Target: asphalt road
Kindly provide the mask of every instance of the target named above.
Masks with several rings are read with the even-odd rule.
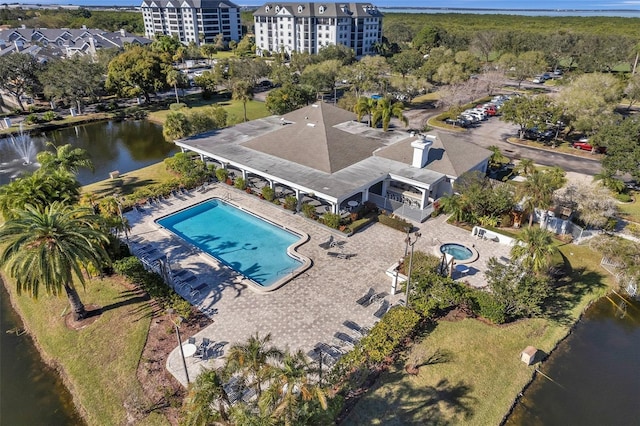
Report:
[[[468,130],[461,134],[461,138],[471,143],[487,148],[492,145],[498,146],[505,155],[513,159],[527,158],[532,160],[537,164],[548,166],[558,166],[566,171],[579,173],[589,175],[595,175],[601,171],[601,166],[600,161],[558,152],[536,149],[514,144],[507,142],[507,138],[517,135],[517,126],[502,121],[497,117],[491,117],[476,127]]]

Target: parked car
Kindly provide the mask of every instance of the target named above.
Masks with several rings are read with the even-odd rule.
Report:
[[[524,133],[524,137],[527,139],[539,141],[549,141],[553,139],[554,135],[553,130],[548,129],[544,130],[533,127],[535,128],[525,129]]]
[[[460,117],[456,119],[452,119],[450,118],[445,120],[445,123],[454,126],[458,127],[467,128],[473,126],[473,123],[465,118]]]
[[[594,151],[594,147],[589,143],[587,138],[582,138],[578,141],[572,144],[573,148],[579,149],[587,151],[592,152]],[[606,147],[596,147],[595,152],[604,154],[605,152],[606,154]]]

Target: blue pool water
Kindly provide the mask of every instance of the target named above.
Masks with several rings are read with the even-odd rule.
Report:
[[[465,246],[460,244],[448,243],[449,244],[444,244],[439,248],[442,253],[450,254],[454,259],[459,260],[466,260],[472,257],[474,253],[470,249]]]
[[[301,239],[301,237],[235,207],[218,199],[212,199],[157,220],[157,223],[214,257],[246,277],[263,286],[268,286],[284,277],[303,264],[298,260],[293,258],[287,254],[287,248]]]

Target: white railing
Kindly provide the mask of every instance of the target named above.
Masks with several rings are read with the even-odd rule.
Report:
[[[430,204],[422,210],[414,204],[407,200],[407,202],[392,200],[382,196],[369,193],[369,201],[374,202],[379,207],[385,210],[390,211],[395,215],[413,220],[419,222],[423,222],[428,219],[433,211],[433,205]]]

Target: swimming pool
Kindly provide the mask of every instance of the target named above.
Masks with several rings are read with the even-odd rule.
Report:
[[[470,263],[478,259],[478,252],[473,248],[468,247],[462,244],[456,243],[446,243],[439,246],[440,253],[447,254],[451,255],[455,259],[457,264],[461,264]]]
[[[225,264],[260,286],[267,287],[291,278],[305,263],[305,259],[293,252],[293,248],[306,240],[303,236],[292,232],[236,207],[219,199],[214,198],[156,220],[156,223]]]

